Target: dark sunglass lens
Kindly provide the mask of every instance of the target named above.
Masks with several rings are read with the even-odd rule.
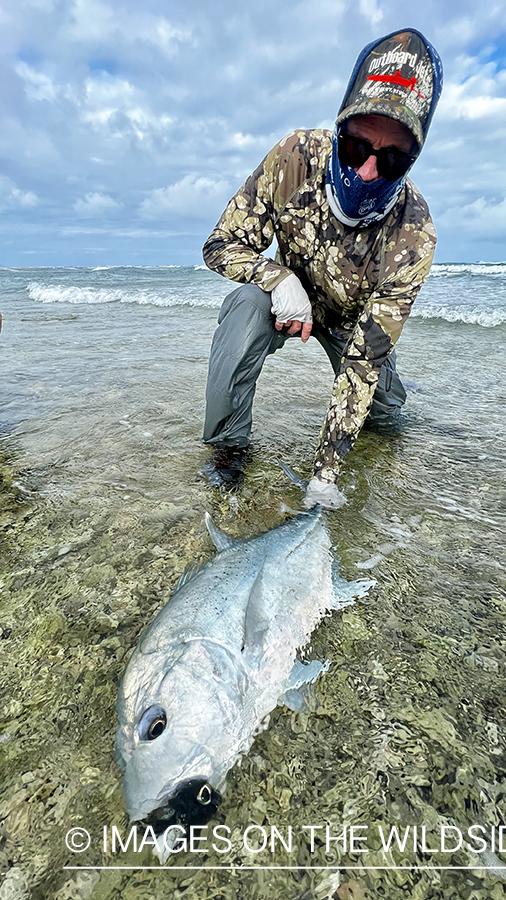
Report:
[[[371,154],[372,149],[372,145],[365,141],[344,133],[339,134],[338,151],[340,161],[353,168],[358,168],[362,166]]]
[[[385,148],[378,152],[378,173],[384,178],[391,181],[399,179],[407,172],[413,161],[413,158],[407,154],[394,148]]]
[[[369,141],[341,132],[338,137],[338,155],[341,162],[355,169],[360,168],[372,154],[377,157],[377,164],[378,174],[386,180],[391,181],[401,178],[408,170],[414,161],[415,157],[395,148],[382,148],[376,151]]]

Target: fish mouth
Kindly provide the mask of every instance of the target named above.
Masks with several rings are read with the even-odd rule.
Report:
[[[160,835],[172,826],[178,825],[184,829],[187,837],[191,826],[203,826],[214,816],[222,800],[220,793],[210,785],[206,778],[194,778],[179,784],[174,792],[164,800],[160,806],[150,812],[148,816],[142,820],[143,825],[152,827],[156,836]]]

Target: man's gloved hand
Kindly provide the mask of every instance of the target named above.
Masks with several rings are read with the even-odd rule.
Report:
[[[321,505],[331,509],[338,509],[346,503],[346,498],[338,489],[334,483],[329,483],[321,481],[316,478],[312,478],[309,482],[307,487],[305,496],[302,502],[302,506],[306,509],[310,509],[316,505]]]
[[[275,328],[280,331],[284,325],[288,326],[288,334],[294,334],[302,329],[301,339],[306,342],[311,332],[312,318],[312,310],[308,295],[296,275],[292,273],[275,287],[271,293],[271,311],[276,317]]]

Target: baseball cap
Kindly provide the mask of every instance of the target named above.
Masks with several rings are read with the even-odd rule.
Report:
[[[424,143],[431,120],[442,90],[443,76],[442,62],[436,50],[421,33],[413,29],[405,29],[393,33],[367,45],[358,57],[336,120],[338,125],[353,116],[372,114],[388,116],[398,121],[409,129],[414,136],[420,148]]]

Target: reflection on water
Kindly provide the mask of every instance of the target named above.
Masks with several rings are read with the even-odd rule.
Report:
[[[506,656],[504,546],[504,382],[499,353],[488,365],[489,384],[475,383],[472,359],[449,358],[447,327],[415,322],[403,337],[403,370],[421,389],[409,395],[409,423],[393,438],[363,432],[339,483],[349,502],[327,519],[344,577],[374,576],[377,586],[353,606],[324,620],[311,642],[313,654],[332,663],[327,674],[316,683],[308,711],[276,710],[244,761],[232,771],[217,821],[230,827],[231,852],[179,855],[171,865],[302,867],[259,871],[63,871],[63,865],[157,865],[149,849],[114,856],[102,849],[104,825],[128,834],[118,772],[112,754],[116,724],[114,708],[118,684],[129,653],[188,563],[209,558],[214,551],[202,521],[207,508],[221,527],[241,536],[253,535],[282,521],[281,503],[298,507],[301,495],[276,465],[277,455],[306,473],[332,379],[320,348],[295,344],[270,360],[258,390],[256,452],[241,493],[220,496],[197,474],[207,454],[200,443],[207,350],[215,319],[210,310],[162,310],[164,331],[152,310],[135,309],[136,333],[123,308],[114,341],[138,339],[138,348],[111,353],[100,344],[105,312],[86,311],[85,334],[96,355],[69,350],[50,368],[32,356],[23,363],[27,386],[10,379],[18,392],[10,434],[1,435],[2,703],[0,820],[3,826],[0,859],[8,874],[2,899],[139,898],[335,898],[346,900],[369,898],[502,898],[504,874],[482,868],[500,864],[492,855],[481,859],[465,845],[452,853],[435,852],[441,825],[459,827],[483,826],[490,844],[491,827],[505,822],[505,674]],[[291,853],[280,844],[255,854],[244,849],[242,837],[251,824],[294,833]],[[367,826],[365,844],[324,843],[327,823],[334,838],[347,826]],[[74,855],[65,846],[65,834],[74,827],[86,828],[93,838],[87,851]],[[411,825],[405,849],[382,849],[379,827],[386,833],[396,824],[401,834]],[[180,338],[185,329],[196,336],[183,355]],[[476,866],[481,868],[446,871],[425,866]],[[70,339],[75,322],[66,322],[64,337]],[[458,326],[449,326],[453,343],[459,339]],[[309,825],[317,826],[312,853]],[[341,865],[341,871],[309,868]],[[413,850],[413,826],[419,838]]]

